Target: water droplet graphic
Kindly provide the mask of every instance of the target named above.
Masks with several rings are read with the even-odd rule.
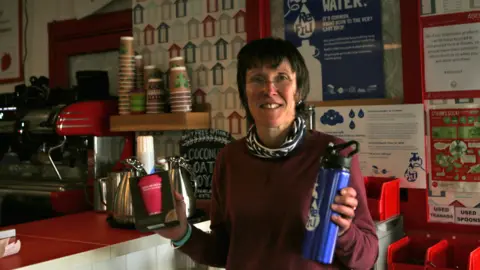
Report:
[[[358,117],[361,118],[365,117],[364,116],[364,112],[361,108],[358,113]]]
[[[350,119],[351,118],[354,118],[355,117],[355,113],[352,109],[349,114]]]
[[[349,128],[353,130],[353,128],[354,130],[356,126],[355,125],[354,121],[352,120],[349,125]]]
[[[307,5],[303,5],[301,8],[299,15],[295,21],[293,26],[295,32],[298,36],[299,37],[303,39],[311,37],[315,28],[315,20],[311,13],[306,6]]]

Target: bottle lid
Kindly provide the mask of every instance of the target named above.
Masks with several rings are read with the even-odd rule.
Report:
[[[359,143],[353,140],[346,143],[336,145],[332,143],[329,144],[326,150],[327,153],[323,161],[324,165],[329,168],[341,168],[350,169],[351,165],[352,157],[359,152]],[[339,153],[344,150],[351,146],[355,146],[354,149],[345,156],[341,156]]]
[[[338,155],[330,155],[332,156],[328,156],[325,160],[325,166],[329,168],[341,168],[350,169],[351,167],[351,162],[352,158],[350,157],[345,157]]]

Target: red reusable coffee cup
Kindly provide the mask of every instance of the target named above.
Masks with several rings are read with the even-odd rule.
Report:
[[[155,215],[161,213],[162,209],[162,193],[161,189],[162,185],[162,179],[159,175],[154,174],[148,175],[141,178],[138,184],[140,188],[142,196],[146,210],[149,215]]]

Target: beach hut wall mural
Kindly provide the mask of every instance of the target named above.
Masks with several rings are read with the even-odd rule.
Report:
[[[245,23],[245,0],[144,0],[140,1],[134,0],[132,6],[133,34],[135,38],[135,52],[142,55],[146,64],[155,65],[161,74],[166,74],[168,67],[168,59],[177,56],[184,56],[191,82],[193,103],[198,104],[210,103],[212,109],[211,116],[211,128],[221,129],[230,132],[237,139],[246,135],[245,113],[240,103],[236,82],[236,60],[238,52],[246,42]],[[166,131],[161,133],[156,133],[155,138],[159,145],[160,154],[179,154],[177,145],[182,133]]]

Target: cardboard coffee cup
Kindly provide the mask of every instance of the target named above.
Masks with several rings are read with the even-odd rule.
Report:
[[[154,215],[158,214],[162,212],[162,179],[159,175],[153,174],[142,177],[137,184],[139,185],[143,201],[148,215]]]
[[[152,108],[163,107],[165,106],[165,102],[158,102],[154,103],[151,103],[145,106],[148,108]]]
[[[117,91],[119,96],[122,96],[121,98],[119,97],[119,101],[126,100],[128,100],[130,97],[130,92],[133,91],[129,89],[128,91],[126,90],[121,89]]]
[[[119,54],[122,55],[129,55],[133,56],[134,54],[134,48],[133,44],[134,38],[132,37],[127,37],[125,36],[120,38],[120,47]]]
[[[122,97],[124,96],[129,97],[130,93],[134,88],[133,86],[129,87],[123,86],[125,87],[119,87],[117,91],[120,99]]]
[[[147,89],[150,89],[161,90],[162,87],[161,82],[162,80],[158,78],[149,78],[147,82]]]
[[[133,83],[135,79],[135,76],[132,74],[120,74],[118,75],[118,79],[120,82],[124,81],[128,82],[132,82]]]
[[[120,77],[118,78],[119,82],[119,85],[134,85],[134,78],[130,78],[126,77],[122,78]]]
[[[119,70],[118,77],[132,77],[132,79],[135,75],[134,69],[130,70]]]
[[[185,67],[175,67],[170,69],[169,88],[171,93],[178,92],[182,92],[191,91],[190,86],[188,74]]]
[[[155,72],[156,67],[153,65],[143,66],[143,78],[145,87],[148,86],[148,80],[154,78]]]
[[[184,67],[185,65],[184,58],[180,56],[175,57],[171,58],[170,57],[169,63],[169,67],[171,68],[180,67]]]
[[[134,88],[133,84],[132,86],[123,86],[119,87],[118,91],[116,91],[120,94],[124,95],[128,95]]]
[[[141,55],[135,55],[134,58],[135,65],[137,69],[142,69],[142,71],[144,66],[143,61],[143,56]]]
[[[128,80],[126,81],[120,81],[119,83],[119,87],[122,88],[132,88],[134,85],[134,81],[132,80]]]
[[[119,70],[122,70],[124,68],[132,69],[136,69],[136,66],[134,62],[122,61],[120,61],[118,67],[119,65]]]
[[[120,55],[118,59],[119,59],[119,63],[134,64],[136,63],[136,61],[134,57],[135,56],[125,55]]]
[[[180,225],[176,214],[174,193],[175,187],[171,186],[171,179],[168,171],[160,171],[154,174],[159,175],[162,180],[161,189],[161,213],[154,215],[150,215],[147,211],[145,203],[142,195],[142,191],[139,185],[139,181],[144,177],[131,177],[129,182],[132,201],[133,212],[135,216],[135,225],[136,229],[142,232],[150,232],[160,230],[166,227],[174,227]]]
[[[171,106],[188,105],[192,105],[192,101],[188,99],[183,99],[185,100],[170,100],[170,102]]]
[[[169,98],[170,102],[189,101],[193,100],[191,99],[193,98],[189,95],[179,96],[173,96],[171,94]]]
[[[169,95],[174,98],[181,97],[191,97],[192,95],[193,94],[189,91],[179,91],[177,92],[173,92]]]
[[[135,66],[135,60],[130,57],[126,58],[127,57],[123,57],[119,59],[118,64],[121,65],[131,65]]]
[[[174,103],[176,104],[171,103],[170,106],[172,109],[173,110],[180,110],[186,107],[190,107],[190,108],[192,107],[192,103],[190,102],[184,102],[180,103]]]
[[[180,105],[182,106],[171,106],[171,111],[174,112],[191,112],[192,108],[192,106],[184,105]]]
[[[185,103],[187,102],[183,103],[170,104],[172,109],[181,109],[186,107],[190,107],[191,109],[192,105],[191,103]]]

